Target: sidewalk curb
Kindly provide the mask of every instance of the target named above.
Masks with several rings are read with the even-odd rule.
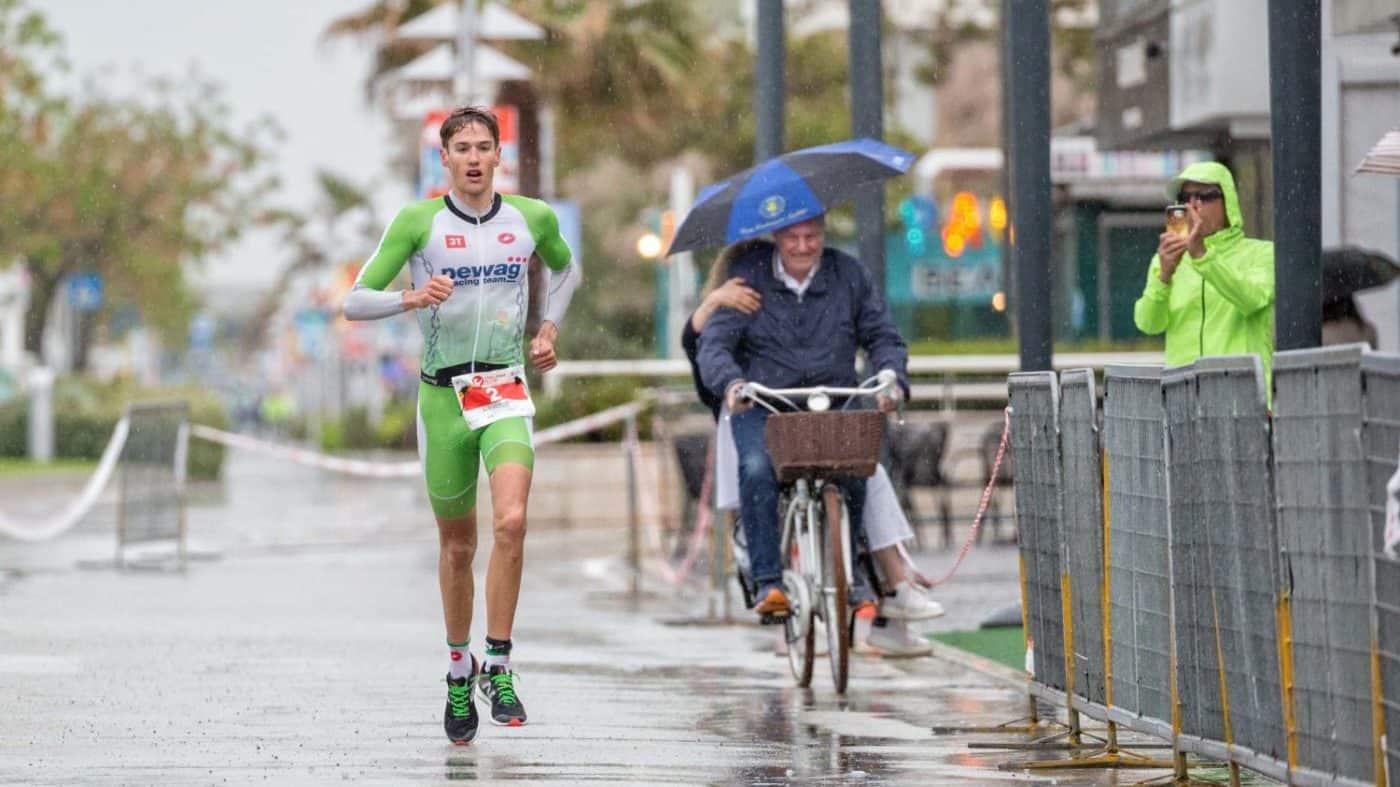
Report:
[[[981,673],[1013,688],[1026,689],[1029,683],[1029,676],[1025,673],[995,661],[951,645],[929,638],[932,649],[931,655]]]

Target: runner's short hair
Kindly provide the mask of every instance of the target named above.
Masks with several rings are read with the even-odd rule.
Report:
[[[490,132],[495,146],[500,147],[500,134],[498,120],[492,112],[484,107],[474,106],[465,106],[456,109],[444,120],[440,128],[441,147],[446,148],[451,138],[463,128],[473,123],[480,124]]]

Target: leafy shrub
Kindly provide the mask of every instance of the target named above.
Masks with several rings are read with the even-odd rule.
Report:
[[[209,390],[191,387],[144,389],[123,377],[101,384],[80,378],[66,377],[56,381],[54,392],[55,432],[55,458],[96,460],[100,458],[128,404],[138,403],[184,401],[190,405],[190,422],[222,429],[227,427],[227,413],[221,400]],[[28,399],[20,398],[0,406],[0,456],[19,458],[26,457],[28,452]],[[191,479],[216,479],[220,475],[224,452],[223,446],[193,437],[189,444],[187,471]]]

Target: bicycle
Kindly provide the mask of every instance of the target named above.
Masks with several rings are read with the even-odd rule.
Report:
[[[847,507],[838,480],[867,478],[875,472],[885,425],[884,414],[876,410],[830,411],[832,397],[847,397],[847,404],[861,397],[874,397],[884,393],[897,383],[893,373],[883,372],[853,388],[821,386],[779,389],[747,382],[738,394],[773,412],[765,427],[765,440],[780,485],[781,524],[780,553],[784,562],[783,585],[791,607],[783,622],[790,668],[799,688],[810,687],[815,657],[815,620],[824,622],[833,681],[838,694],[847,691],[854,614],[849,597],[853,564],[851,527]],[[803,411],[789,397],[806,397],[807,410]],[[765,398],[785,404],[795,411],[782,412]]]

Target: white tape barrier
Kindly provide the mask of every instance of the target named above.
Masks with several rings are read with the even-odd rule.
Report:
[[[202,425],[195,424],[190,427],[192,436],[231,447],[259,452],[301,464],[350,475],[379,478],[421,478],[422,470],[419,461],[379,462],[335,457],[311,450],[293,447],[233,433]],[[649,405],[639,401],[616,406],[573,421],[535,432],[533,443],[538,446],[559,442],[635,417]]]
[[[615,406],[581,418],[536,432],[532,440],[536,446],[558,442],[585,434],[624,421],[630,417],[636,417],[650,405],[648,401],[634,401],[621,405]]]
[[[421,478],[421,466],[418,461],[382,462],[349,459],[270,442],[198,424],[189,424],[188,435],[234,448],[248,450],[327,470],[356,476],[380,478]],[[78,497],[60,514],[34,524],[22,525],[0,514],[0,535],[24,541],[37,542],[51,539],[75,527],[92,508],[110,479],[128,435],[129,421],[124,416],[117,424],[96,470]],[[533,438],[536,446],[563,441],[635,417],[650,405],[645,401],[634,401],[537,432]],[[187,441],[182,435],[176,450],[183,457]],[[184,462],[179,460],[177,473],[184,474]]]
[[[305,449],[297,448],[229,432],[194,423],[191,427],[191,436],[221,444],[228,447],[248,450],[288,460],[297,463],[351,475],[380,478],[398,478],[421,477],[421,464],[417,461],[395,462],[377,462],[336,457]]]
[[[125,443],[129,429],[129,420],[124,416],[118,422],[100,460],[98,467],[77,498],[61,513],[33,525],[21,526],[0,513],[0,533],[13,539],[29,542],[38,542],[51,539],[73,528],[92,508],[109,481]]]

